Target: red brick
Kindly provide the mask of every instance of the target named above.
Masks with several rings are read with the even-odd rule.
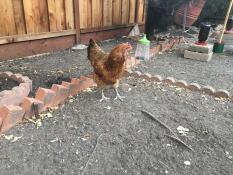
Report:
[[[0,114],[0,129],[1,131],[1,127],[3,122],[3,119]],[[1,108],[0,106],[0,112],[1,110],[2,106]]]
[[[53,99],[54,99],[56,94],[55,91],[48,89],[43,88],[39,88],[36,93],[36,97],[34,97],[38,100],[42,101],[44,105],[44,108],[51,107],[52,107],[53,103]]]
[[[68,93],[69,93],[68,87],[67,89],[65,86],[64,86],[56,84],[53,84],[51,90],[55,91],[56,94],[53,100],[53,106],[56,106],[63,103],[69,95]]]
[[[18,106],[8,105],[10,106],[4,106],[0,108],[0,118],[2,118],[2,120],[1,133],[2,133],[8,130],[14,126],[18,123],[22,121],[23,118],[25,113],[24,109]]]
[[[1,92],[0,106],[7,105],[18,105],[18,101],[15,99],[18,97],[16,92],[11,90],[5,90]]]
[[[155,75],[150,78],[154,81],[160,82],[164,79],[159,75]]]
[[[92,73],[86,76],[87,77],[93,79],[94,75],[94,73]]]
[[[183,80],[179,80],[175,82],[174,85],[178,87],[185,88],[188,86],[186,81]]]
[[[44,107],[44,106],[43,102],[37,99],[33,98],[25,97],[23,100],[21,107],[25,110],[25,115],[27,116],[31,116],[35,115],[35,113],[33,105],[37,105],[38,107],[38,113],[40,113],[45,110]]]
[[[210,95],[214,95],[215,91],[213,87],[209,86],[204,86],[206,87],[201,88],[201,91],[205,94]]]
[[[81,83],[77,84],[77,90],[78,92],[84,90],[88,88],[95,87],[96,85],[94,81],[93,80],[93,79],[86,78],[88,79],[81,81],[79,82]]]
[[[199,84],[195,83],[190,83],[192,84],[188,84],[187,89],[191,90],[192,91],[200,91],[201,90],[201,86]]]
[[[9,77],[15,81],[20,82],[21,84],[22,81],[21,80],[23,76],[22,74],[13,74]]]
[[[30,90],[32,90],[32,80],[30,80],[27,76],[23,76],[22,79],[21,79],[23,83],[28,83],[30,86]]]
[[[152,57],[159,53],[161,48],[161,46],[159,45],[154,46],[151,50],[150,48],[150,57]]]
[[[87,78],[88,77],[82,76],[79,78],[82,82],[82,80],[86,80]]]
[[[10,78],[13,74],[12,72],[6,71],[7,72],[2,72],[0,75],[0,77],[6,78]]]
[[[172,77],[168,77],[163,80],[161,81],[166,84],[171,85],[175,83],[175,79]]]
[[[220,89],[216,91],[214,95],[217,97],[222,98],[230,98],[230,93],[228,91],[221,89]]]
[[[20,87],[24,87],[25,88],[24,91],[25,96],[28,96],[29,92],[30,94],[31,87],[29,83],[22,83],[18,86]]]
[[[72,78],[71,81],[71,83],[75,84],[79,84],[81,80],[76,78]]]
[[[69,96],[74,96],[76,94],[77,84],[67,82],[63,81],[62,84],[64,86],[69,89]]]
[[[20,105],[24,98],[24,97],[28,95],[27,93],[26,95],[26,91],[25,87],[21,87],[17,86],[18,87],[15,87],[11,90],[14,91],[15,91],[16,95],[14,98],[14,105]]]
[[[167,50],[167,43],[163,42],[165,43],[161,43],[160,46],[160,51],[163,52]]]

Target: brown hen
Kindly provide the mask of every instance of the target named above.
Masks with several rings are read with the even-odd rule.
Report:
[[[96,82],[97,86],[101,88],[102,90],[102,97],[100,101],[106,100],[110,98],[105,97],[104,92],[104,88],[109,86],[114,88],[116,93],[116,98],[114,99],[120,99],[122,102],[123,97],[119,95],[118,90],[119,82],[121,79],[123,75],[125,68],[125,62],[129,55],[129,51],[133,49],[132,48],[130,44],[126,43],[120,44],[118,45],[114,48],[112,50],[109,54],[104,52],[97,44],[93,39],[90,39],[89,45],[88,48],[88,58],[94,70],[94,81]]]

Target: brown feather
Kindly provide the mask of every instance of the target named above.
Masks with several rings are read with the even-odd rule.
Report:
[[[124,65],[126,60],[127,54],[126,54],[132,47],[128,44],[120,44],[113,48],[110,54],[105,53],[97,44],[94,40],[90,40],[90,42],[88,48],[88,58],[90,62],[94,69],[94,80],[98,86],[113,86],[118,83],[118,81],[122,78],[124,71]]]

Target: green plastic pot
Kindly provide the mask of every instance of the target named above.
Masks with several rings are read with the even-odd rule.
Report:
[[[224,44],[222,43],[214,43],[213,52],[216,53],[223,53],[224,49]]]

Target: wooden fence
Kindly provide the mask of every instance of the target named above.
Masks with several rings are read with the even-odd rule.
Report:
[[[145,22],[145,16],[147,0],[0,0],[0,59],[10,58],[35,54],[52,50],[57,50],[70,47],[76,43],[86,43],[90,37],[96,38],[98,40],[107,39],[116,36],[121,36],[127,34],[132,27],[136,23],[143,26]],[[8,53],[11,49],[16,49],[15,53]]]

